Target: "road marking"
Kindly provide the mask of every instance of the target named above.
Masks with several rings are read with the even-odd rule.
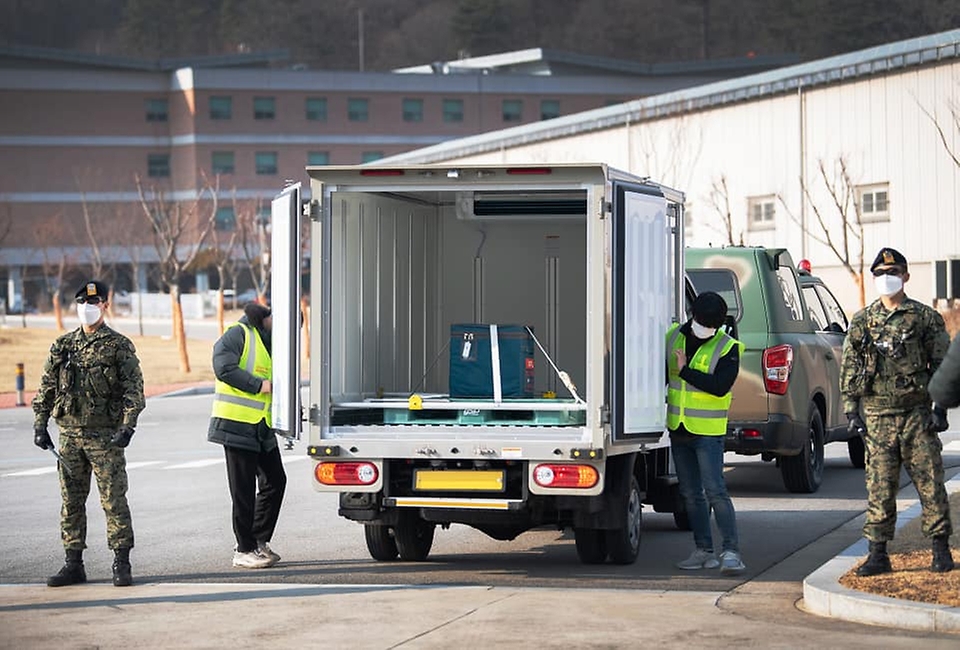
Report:
[[[162,463],[164,461],[138,461],[136,462],[128,462],[126,465],[126,469],[128,470]]]
[[[219,464],[223,464],[226,460],[223,458],[218,458],[214,459],[204,459],[166,466],[162,469],[168,470],[173,469],[186,469],[204,467]]]
[[[309,457],[305,455],[298,455],[296,456],[283,456],[282,461],[284,465],[291,463],[309,459]]]
[[[51,466],[35,469],[9,473],[1,475],[4,477],[27,476],[33,476],[54,473],[58,470],[55,464]]]

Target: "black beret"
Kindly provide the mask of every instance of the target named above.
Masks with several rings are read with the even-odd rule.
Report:
[[[907,261],[904,255],[898,251],[892,248],[882,248],[879,252],[870,267],[872,273],[878,266],[885,265],[897,265],[902,266],[906,271],[907,267]]]
[[[75,298],[79,299],[82,297],[86,298],[95,296],[99,297],[104,301],[108,299],[109,291],[109,286],[102,282],[94,280],[86,281],[75,294]]]
[[[693,302],[691,306],[691,312],[694,319],[704,327],[718,328],[723,324],[727,314],[728,307],[724,299],[716,292],[708,291],[698,295]]]
[[[256,327],[261,327],[265,319],[271,315],[271,311],[269,307],[260,304],[256,302],[249,302],[244,306],[243,310],[250,324]]]

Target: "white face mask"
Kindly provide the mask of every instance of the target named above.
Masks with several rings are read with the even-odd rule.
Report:
[[[77,304],[77,314],[81,324],[89,327],[94,325],[100,320],[102,313],[98,306],[84,303],[84,304]]]
[[[716,333],[717,329],[715,328],[709,328],[701,325],[695,320],[691,320],[691,330],[694,336],[700,339],[709,339]]]
[[[885,274],[874,278],[876,289],[880,296],[892,296],[902,290],[904,285],[902,277]]]

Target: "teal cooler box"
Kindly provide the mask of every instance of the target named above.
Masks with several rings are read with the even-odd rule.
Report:
[[[449,382],[450,398],[495,398],[493,350],[498,350],[499,364],[500,390],[502,398],[534,398],[534,342],[531,335],[523,325],[453,324],[451,328]]]

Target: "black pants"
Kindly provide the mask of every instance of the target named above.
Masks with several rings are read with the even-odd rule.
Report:
[[[269,452],[255,452],[224,446],[229,487],[233,504],[232,513],[233,528],[237,542],[237,551],[250,552],[256,550],[259,542],[270,542],[278,520],[286,485],[286,476],[278,446]]]

